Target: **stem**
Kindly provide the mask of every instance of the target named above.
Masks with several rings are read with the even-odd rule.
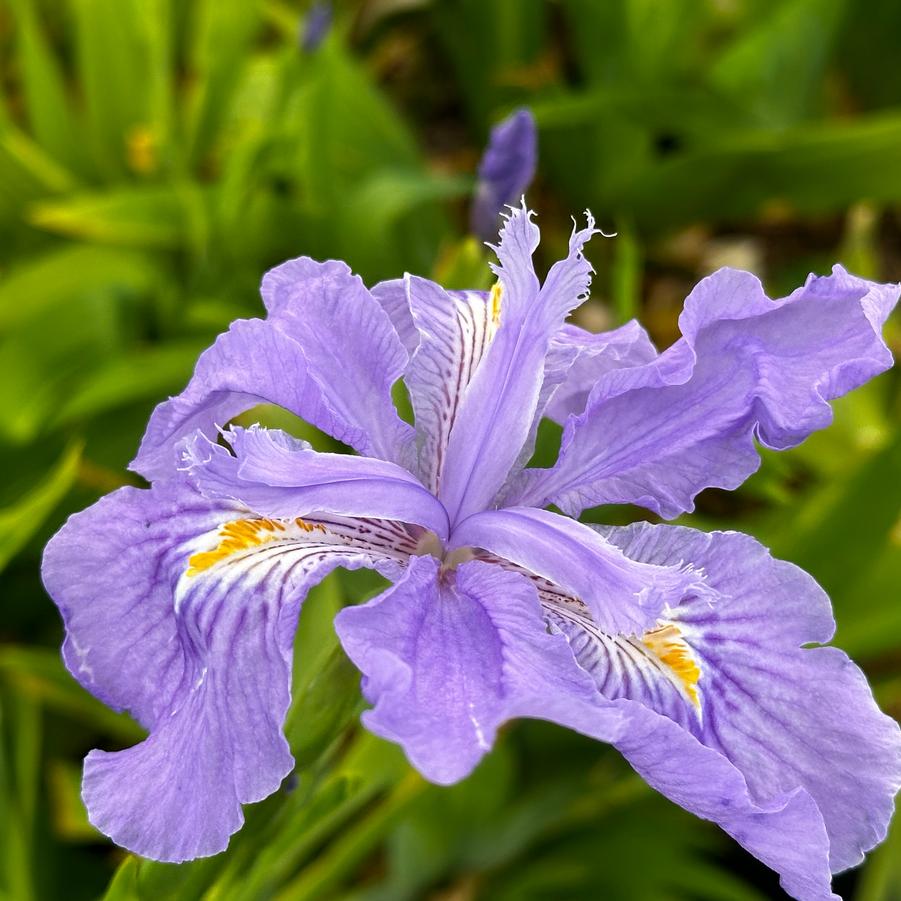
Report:
[[[379,842],[396,817],[425,789],[425,783],[416,773],[410,772],[402,779],[388,796],[355,826],[337,840],[315,862],[301,873],[276,896],[276,901],[311,901],[324,895],[332,889],[364,859]]]

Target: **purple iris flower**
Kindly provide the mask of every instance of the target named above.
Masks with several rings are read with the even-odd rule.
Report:
[[[326,0],[322,0],[313,4],[308,13],[302,25],[300,40],[301,49],[308,54],[313,53],[319,46],[327,34],[332,24],[333,14],[332,4]]]
[[[477,186],[470,213],[470,226],[473,233],[484,241],[493,240],[497,232],[503,210],[523,195],[531,183],[534,176],[537,162],[537,135],[534,117],[529,109],[521,108],[499,123],[491,132],[488,144],[479,165]]]
[[[201,357],[186,391],[155,409],[133,468],[151,481],[150,489],[122,488],[70,519],[47,548],[42,575],[66,622],[65,662],[82,685],[112,707],[129,710],[150,732],[145,742],[118,752],[91,751],[85,762],[83,795],[92,822],[116,842],[147,857],[174,862],[220,852],[242,822],[242,806],[275,792],[294,764],[281,729],[290,700],[292,646],[300,605],[309,588],[337,567],[375,569],[393,583],[374,600],[340,611],[335,624],[346,653],[362,671],[368,729],[402,746],[412,764],[433,783],[449,784],[466,776],[490,748],[502,723],[518,716],[551,720],[616,746],[654,789],[723,829],[781,876],[786,891],[801,899],[831,899],[830,874],[854,865],[884,836],[901,779],[901,732],[879,709],[860,670],[829,642],[834,626],[828,599],[811,577],[743,534],[639,523],[625,528],[596,528],[573,519],[586,506],[634,502],[668,518],[690,510],[703,487],[735,488],[760,465],[755,441],[776,450],[793,446],[832,420],[829,402],[892,365],[879,332],[900,291],[853,277],[840,267],[774,302],[750,273],[724,269],[703,280],[686,300],[679,341],[659,355],[637,323],[593,335],[564,321],[586,296],[592,271],[581,250],[595,231],[591,217],[541,283],[532,268],[539,232],[525,207],[510,214],[501,230],[494,290],[452,292],[418,276],[380,283],[370,291],[342,262],[289,261],[266,274],[261,287],[268,318],[236,321]],[[357,450],[359,455],[321,453],[279,431],[215,427],[263,401],[281,405]],[[526,468],[542,415],[564,424],[560,457],[551,469]],[[415,427],[397,416],[390,389],[403,376],[412,399]]]

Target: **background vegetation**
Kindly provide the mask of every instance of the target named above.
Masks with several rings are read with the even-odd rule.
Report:
[[[599,329],[640,314],[662,347],[672,340],[681,301],[697,277],[726,261],[755,270],[777,296],[838,259],[863,276],[901,281],[901,82],[897,69],[901,5],[892,0],[384,0],[336,5],[334,26],[317,50],[303,51],[299,37],[308,6],[283,0],[0,0],[0,566],[4,567],[0,649],[0,897],[7,899],[184,899],[400,901],[404,899],[765,899],[780,895],[774,878],[716,830],[656,797],[612,751],[546,724],[516,724],[470,780],[450,790],[429,787],[411,773],[396,749],[360,731],[357,677],[338,649],[328,623],[334,608],[376,589],[365,576],[340,574],[314,592],[301,620],[295,697],[288,728],[300,768],[278,795],[247,810],[247,826],[220,857],[179,867],[140,862],[108,844],[87,825],[78,795],[80,759],[89,748],[127,746],[142,736],[133,722],[100,706],[65,673],[58,658],[61,624],[37,577],[41,546],[67,515],[131,478],[125,472],[153,403],[182,388],[197,356],[232,319],[261,312],[256,287],[265,268],[296,254],[346,258],[369,282],[408,270],[469,287],[486,283],[485,251],[465,233],[474,169],[490,125],[516,105],[531,105],[540,127],[540,172],[529,196],[543,229],[543,263],[562,253],[572,213],[588,207],[620,237],[590,246],[598,277],[582,322]],[[695,524],[746,529],[815,574],[835,599],[840,643],[862,662],[885,709],[901,714],[901,379],[891,372],[839,404],[835,426],[787,455],[766,454],[763,469],[737,494],[704,493]],[[901,899],[900,823],[888,843],[838,886],[858,901]],[[594,511],[601,518],[630,516],[621,511]],[[889,338],[901,350],[897,317]]]

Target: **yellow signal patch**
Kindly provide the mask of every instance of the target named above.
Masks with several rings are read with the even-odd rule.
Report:
[[[666,665],[681,685],[694,705],[700,708],[700,702],[697,685],[701,675],[701,671],[679,629],[672,623],[645,633],[642,639],[644,646],[654,654],[662,663]]]
[[[193,577],[239,552],[260,546],[282,537],[295,526],[307,534],[314,531],[326,532],[325,527],[317,523],[311,523],[299,518],[283,520],[266,518],[254,518],[227,522],[219,528],[219,543],[211,550],[194,554],[189,559],[186,575]]]

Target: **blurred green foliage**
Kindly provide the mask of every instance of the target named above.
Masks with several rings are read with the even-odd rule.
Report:
[[[57,655],[61,625],[37,577],[41,545],[67,514],[131,478],[125,472],[153,403],[185,384],[198,353],[234,318],[260,313],[256,287],[265,268],[296,254],[344,258],[370,282],[407,271],[438,275],[456,287],[485,283],[487,254],[465,235],[466,208],[478,153],[492,123],[515,105],[530,104],[540,126],[540,175],[529,197],[544,231],[543,260],[556,258],[567,237],[570,214],[588,206],[621,237],[592,245],[596,297],[579,315],[597,329],[640,314],[662,346],[673,338],[679,303],[698,276],[727,261],[760,272],[777,295],[838,259],[862,275],[901,281],[901,83],[895,67],[901,8],[895,0],[427,0],[337,3],[334,29],[315,53],[302,53],[298,38],[307,6],[282,0],[0,0],[0,553],[5,599],[0,638],[0,899],[166,899],[407,899],[761,899],[778,895],[774,878],[714,830],[653,795],[610,750],[541,723],[517,724],[469,781],[448,790],[428,786],[411,773],[397,750],[359,730],[357,681],[329,626],[335,608],[378,587],[361,574],[340,574],[313,593],[301,620],[294,705],[286,727],[300,764],[295,782],[247,813],[247,824],[223,856],[178,867],[141,862],[108,845],[88,826],[78,795],[80,757],[91,747],[119,748],[140,739],[140,728],[94,701],[65,673]],[[695,524],[747,529],[817,576],[834,597],[840,642],[861,660],[887,710],[901,712],[901,382],[893,372],[837,405],[836,425],[787,455],[767,454],[761,471],[737,494],[705,493]],[[901,899],[898,826],[885,846],[839,887],[861,901]],[[619,511],[592,511],[597,519],[629,516]],[[899,348],[897,320],[888,335]]]

